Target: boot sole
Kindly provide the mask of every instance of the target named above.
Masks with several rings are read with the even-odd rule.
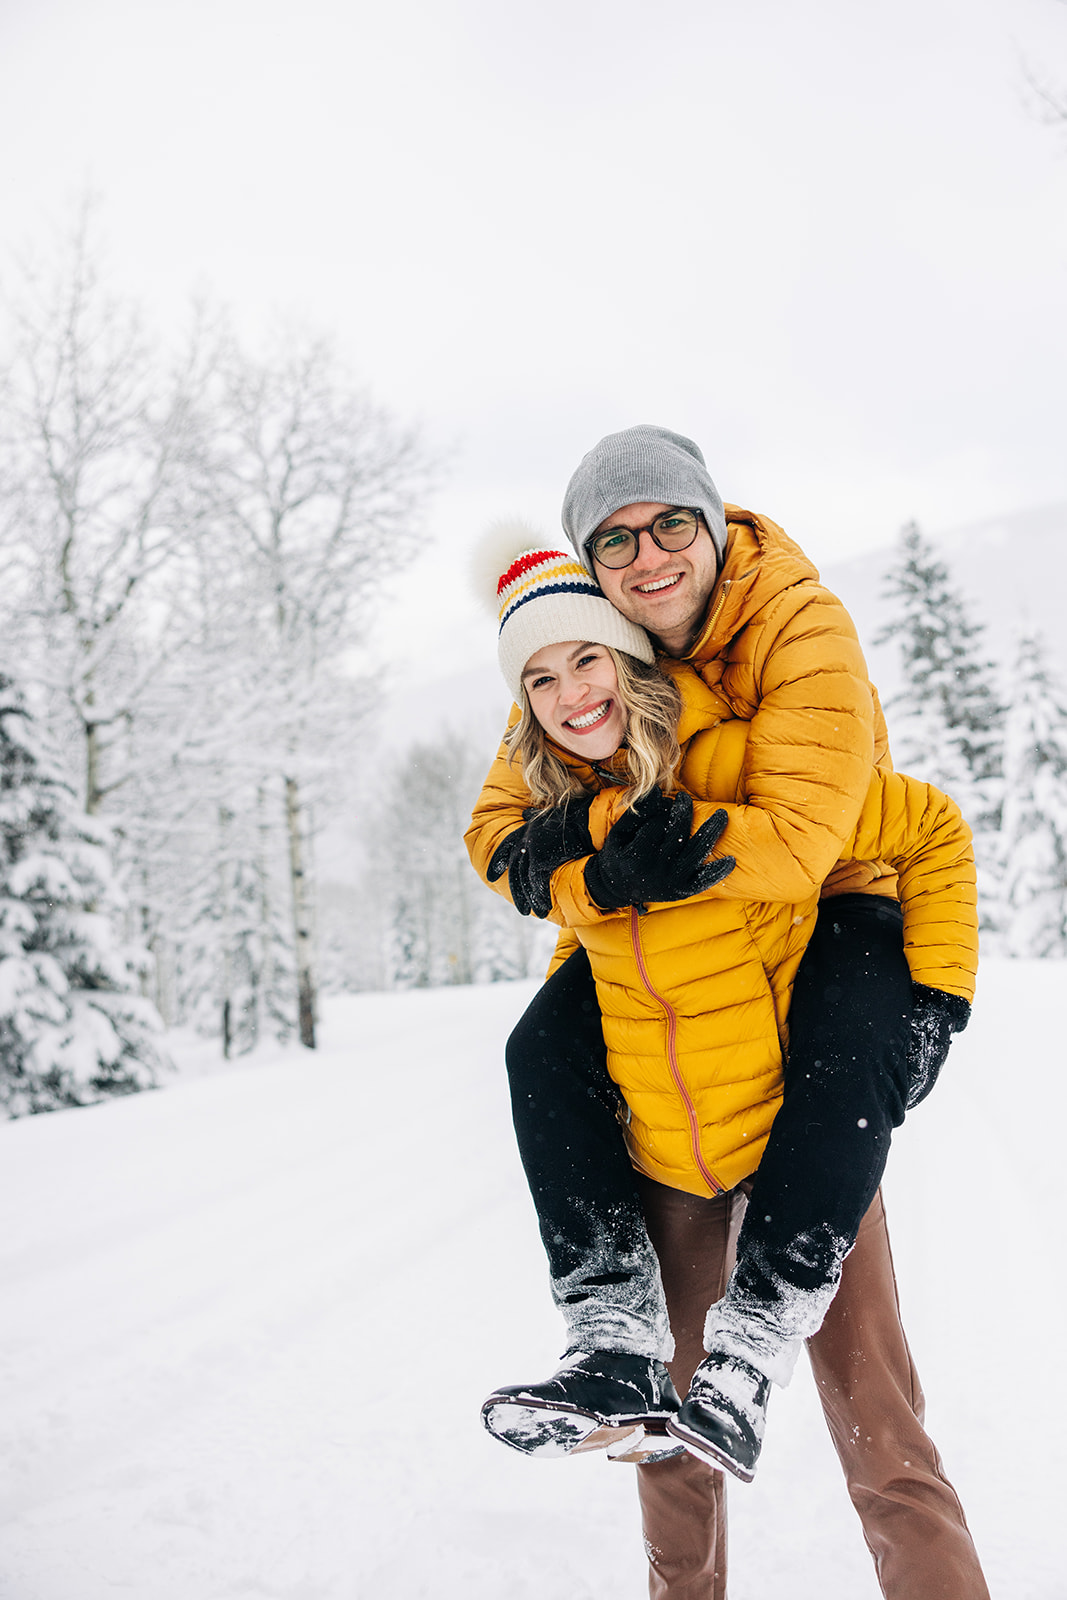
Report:
[[[652,1422],[640,1428],[635,1434],[615,1445],[609,1445],[607,1450],[608,1460],[626,1464],[649,1465],[685,1454],[684,1444],[669,1437],[665,1422]]]
[[[667,1423],[667,1432],[680,1441],[691,1454],[714,1467],[725,1471],[746,1484],[754,1481],[755,1469],[741,1466],[735,1459],[698,1433],[688,1430],[684,1425],[671,1418]]]
[[[484,1425],[493,1437],[528,1456],[550,1459],[615,1447],[622,1447],[641,1431],[646,1421],[659,1421],[644,1414],[608,1419],[562,1406],[539,1405],[532,1401],[489,1401],[481,1408]]]

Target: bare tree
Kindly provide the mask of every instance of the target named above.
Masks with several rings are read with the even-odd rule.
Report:
[[[0,549],[4,648],[26,662],[27,677],[43,690],[88,813],[106,812],[127,887],[126,932],[154,953],[143,980],[169,1019],[211,1008],[231,1049],[248,1048],[267,1024],[284,1030],[291,1009],[305,1045],[314,1046],[316,1001],[312,815],[324,815],[345,763],[354,761],[363,695],[350,659],[383,581],[416,547],[418,509],[431,477],[416,440],[369,401],[324,339],[280,333],[260,359],[199,315],[179,359],[149,338],[135,308],[108,293],[96,260],[87,210],[56,273],[25,270],[10,307],[12,360],[0,373]],[[279,914],[287,885],[292,931],[279,940]],[[291,1005],[278,999],[283,983],[297,991]]]
[[[96,265],[86,211],[56,275],[28,271],[11,307],[14,345],[0,423],[7,465],[3,493],[5,552],[21,577],[23,629],[34,628],[47,654],[49,686],[62,695],[81,742],[85,809],[96,815],[109,794],[126,780],[118,748],[144,690],[159,671],[161,650],[170,647],[166,590],[154,581],[188,541],[195,519],[189,470],[193,395],[203,377],[204,341],[194,336],[185,360],[166,367],[146,337],[136,311],[106,294]]]
[[[393,773],[377,823],[375,865],[385,919],[389,972],[396,987],[426,987],[526,977],[545,968],[559,929],[518,915],[514,908],[479,882],[471,867],[462,839],[485,772],[485,754],[463,737],[449,731],[433,741],[413,744]]]
[[[1034,68],[1025,60],[1022,65],[1022,72],[1037,115],[1047,123],[1060,126],[1067,123],[1067,88],[1062,81],[1053,83],[1044,73]],[[1067,0],[1054,0],[1058,5],[1067,6]]]
[[[358,643],[386,571],[392,571],[416,549],[418,510],[432,475],[414,434],[397,426],[353,381],[327,340],[289,332],[280,334],[266,357],[257,360],[232,341],[221,364],[209,474],[218,494],[217,528],[232,591],[239,597],[244,646],[256,663],[256,709],[248,714],[258,729],[257,743],[282,781],[292,906],[300,1039],[314,1048],[317,989],[314,968],[314,910],[309,871],[309,783],[313,788],[321,753],[340,737],[337,721],[345,694],[343,656]]]

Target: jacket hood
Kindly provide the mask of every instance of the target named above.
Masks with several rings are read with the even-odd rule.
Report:
[[[710,599],[703,627],[682,659],[699,664],[718,654],[726,643],[769,601],[786,589],[803,582],[818,582],[818,569],[782,528],[770,519],[731,504],[726,504],[727,542],[721,569]]]

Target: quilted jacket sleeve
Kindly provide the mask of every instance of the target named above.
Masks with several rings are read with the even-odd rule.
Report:
[[[734,658],[727,661],[718,689],[738,716],[751,718],[741,786],[745,804],[727,803],[728,826],[714,854],[734,856],[736,869],[706,895],[764,901],[797,901],[819,889],[839,859],[855,825],[868,790],[875,751],[876,709],[863,656],[850,616],[838,600],[818,585],[809,584],[787,591],[747,625]],[[694,828],[717,807],[715,774],[684,761],[680,777],[684,788],[707,799],[694,807]]]
[[[506,874],[492,882],[488,875],[489,863],[500,844],[512,833],[524,825],[523,810],[531,804],[529,793],[517,768],[508,763],[506,746],[501,742],[474,808],[470,824],[464,835],[464,841],[473,866],[479,877],[505,898],[511,900]],[[518,718],[517,708],[513,708],[509,726]]]
[[[978,958],[978,927],[976,875],[971,833],[955,802],[934,787],[903,774],[875,769],[855,830],[846,846],[846,853],[862,860],[877,855],[894,866],[898,874],[898,892],[904,915],[905,950],[913,981],[973,1000]]]

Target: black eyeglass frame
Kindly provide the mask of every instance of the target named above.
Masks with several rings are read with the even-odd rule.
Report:
[[[698,508],[678,506],[659,514],[650,524],[637,528],[628,528],[621,525],[596,532],[586,541],[585,550],[594,562],[607,570],[623,571],[637,559],[640,549],[641,534],[648,533],[657,547],[667,553],[681,553],[694,543],[704,520],[703,514]],[[686,512],[695,518],[692,536],[682,545],[665,545],[654,531],[658,523],[680,512]],[[633,552],[629,559],[620,565],[612,565],[599,557],[593,547],[596,540],[620,533],[626,533],[634,539]]]

